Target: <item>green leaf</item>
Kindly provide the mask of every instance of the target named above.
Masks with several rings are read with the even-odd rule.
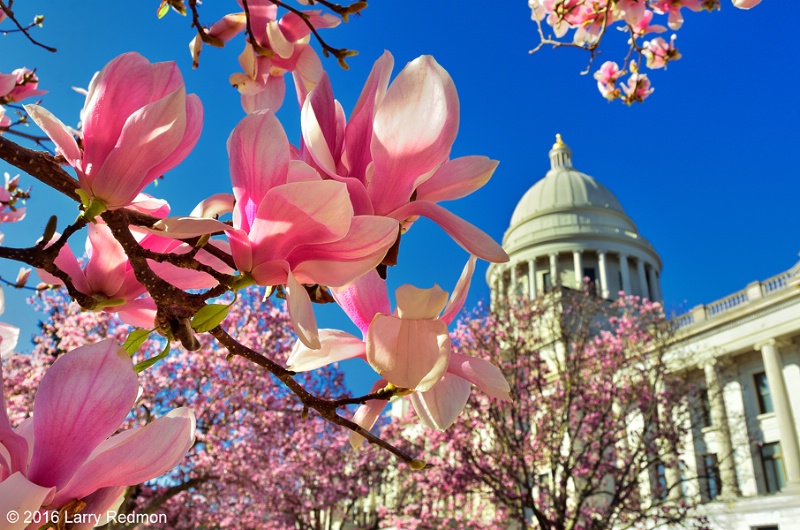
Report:
[[[134,355],[148,338],[149,336],[154,330],[152,329],[147,330],[143,329],[136,329],[129,334],[123,346],[130,356]]]
[[[159,19],[163,18],[167,13],[168,12],[170,7],[167,1],[168,0],[162,0],[161,5],[159,6],[157,14]]]
[[[165,347],[160,354],[145,360],[138,363],[134,366],[136,373],[140,373],[154,364],[160,360],[166,358],[170,351],[170,343],[171,342],[167,341]]]
[[[198,332],[206,332],[218,326],[226,317],[230,309],[230,305],[216,304],[209,304],[200,309],[193,317],[191,323],[194,330]]]

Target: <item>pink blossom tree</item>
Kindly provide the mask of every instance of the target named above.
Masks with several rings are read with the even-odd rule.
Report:
[[[666,354],[671,331],[659,304],[629,296],[611,302],[565,288],[531,302],[519,299],[490,311],[482,310],[459,327],[453,335],[454,350],[493,361],[501,368],[511,387],[511,401],[492,399],[481,393],[472,392],[462,419],[447,431],[422,434],[402,423],[383,435],[398,436],[423,450],[432,468],[404,481],[415,502],[392,511],[392,516],[415,528],[429,528],[462,514],[493,528],[507,526],[545,530],[672,527],[703,528],[704,522],[692,514],[697,501],[683,490],[693,477],[683,465],[682,445],[691,427],[689,406],[694,389],[681,373],[672,371]],[[435,509],[444,502],[448,509]]]

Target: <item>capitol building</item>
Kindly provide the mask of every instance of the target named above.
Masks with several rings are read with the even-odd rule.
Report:
[[[756,280],[719,300],[702,305],[674,318],[674,348],[692,352],[676,366],[704,388],[705,403],[693,404],[703,410],[688,433],[682,456],[689,476],[700,477],[681,493],[698,501],[712,528],[723,530],[800,530],[800,300],[800,263],[768,279]],[[587,279],[602,298],[614,300],[622,292],[662,302],[660,283],[663,262],[651,243],[639,231],[612,192],[596,180],[573,167],[571,151],[559,136],[550,151],[550,170],[523,195],[514,212],[502,243],[511,260],[505,264],[492,264],[486,273],[494,302],[513,296],[539,297],[557,286],[580,288]]]

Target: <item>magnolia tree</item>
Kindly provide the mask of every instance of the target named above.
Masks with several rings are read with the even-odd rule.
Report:
[[[67,224],[53,216],[38,240],[23,248],[0,247],[0,256],[33,267],[45,287],[62,285],[81,309],[113,315],[138,330],[104,339],[78,333],[35,385],[32,419],[8,414],[4,397],[0,404],[0,513],[23,515],[7,528],[46,526],[90,528],[99,522],[97,517],[124,500],[127,489],[172,470],[192,447],[196,458],[213,458],[214,451],[204,438],[219,425],[226,436],[238,418],[234,404],[252,399],[245,390],[237,397],[227,378],[263,379],[262,386],[284,385],[299,403],[289,408],[282,389],[259,405],[286,416],[315,414],[352,432],[352,443],[366,439],[418,470],[426,463],[368,432],[388,398],[410,394],[424,423],[437,426],[452,423],[466,401],[452,401],[448,388],[477,386],[494,397],[507,398],[508,386],[495,365],[453,354],[447,327],[464,304],[476,258],[499,262],[509,259],[499,244],[437,203],[462,197],[486,184],[498,163],[481,156],[449,158],[459,124],[458,96],[452,78],[431,56],[414,59],[390,82],[394,60],[387,51],[376,63],[349,118],[334,97],[333,89],[310,42],[311,34],[343,63],[349,53],[326,45],[317,32],[364,8],[365,1],[345,7],[319,1],[329,12],[301,10],[285,1],[242,0],[241,10],[204,29],[195,0],[187,3],[197,35],[190,46],[196,61],[203,43],[221,45],[243,34],[245,50],[239,60],[244,71],[230,76],[247,114],[231,132],[228,143],[231,193],[209,196],[187,215],[172,215],[167,201],[142,193],[147,185],[179,165],[195,146],[203,126],[203,103],[187,92],[175,63],[152,63],[137,53],[126,53],[110,61],[91,79],[79,123],[69,126],[37,102],[18,107],[18,101],[41,95],[34,72],[21,70],[0,78],[4,105],[18,117],[3,124],[0,158],[74,201],[78,218]],[[438,288],[400,287],[394,311],[389,304],[386,283],[387,267],[397,264],[400,238],[421,216],[431,219],[472,255],[451,297]],[[284,334],[254,340],[251,329],[228,317],[238,292],[250,286],[286,299],[288,322],[297,338],[286,366],[280,347]],[[368,396],[335,398],[338,382],[296,374],[354,356],[363,358],[384,377]],[[292,72],[301,109],[301,137],[292,146],[274,112],[284,98],[285,74]],[[140,383],[184,376],[197,393],[213,392],[211,405],[177,399],[171,411],[171,388],[138,396]],[[317,328],[312,303],[337,302],[361,330],[362,337]],[[167,487],[193,480],[194,491],[203,491],[199,466],[180,467],[156,485],[155,500],[169,495]],[[238,478],[261,482],[274,471],[258,454],[244,454]],[[19,201],[27,197],[13,177],[2,196],[5,221],[22,219]],[[4,1],[1,11],[34,45],[40,44]],[[217,357],[212,359],[170,356],[171,344]],[[55,154],[21,146],[8,138],[54,146]],[[6,357],[14,347],[14,330],[6,327],[2,346]],[[79,260],[73,250],[78,235],[86,235],[86,256]],[[144,346],[149,337],[163,336],[163,349],[157,353]],[[133,408],[139,427],[117,433]],[[34,121],[46,136],[34,136],[19,127]],[[161,7],[185,11],[184,2],[168,0]],[[239,448],[235,434],[221,445]],[[352,420],[347,405],[361,405]],[[316,439],[313,432],[297,448]],[[20,394],[6,390],[12,403]],[[224,472],[211,466],[208,475]]]
[[[159,481],[127,488],[121,513],[165,514],[167,518],[149,526],[155,528],[186,529],[221,527],[280,529],[295,527],[312,529],[336,528],[345,523],[357,523],[368,507],[362,502],[389,463],[386,451],[360,452],[346,451],[347,438],[345,432],[313,418],[303,418],[302,407],[290,392],[271,377],[254,377],[246,362],[237,358],[226,361],[225,353],[206,335],[198,351],[175,350],[168,358],[139,374],[143,395],[123,425],[126,429],[142,425],[176,407],[191,407],[197,418],[196,441],[181,464]],[[111,314],[99,312],[84,312],[62,292],[44,293],[36,301],[47,318],[32,354],[11,354],[5,360],[6,389],[13,398],[8,403],[10,420],[18,424],[28,418],[33,407],[33,392],[54,360],[81,344],[108,339],[123,341],[129,329]],[[293,342],[288,316],[252,287],[241,292],[224,323],[237,328],[244,344],[271,353],[277,359],[285,359]],[[331,399],[347,399],[342,373],[331,368],[304,375],[301,380],[306,388]],[[163,344],[149,338],[138,351],[135,359],[151,357],[163,349]],[[137,524],[111,523],[109,529],[133,528]]]
[[[593,73],[601,95],[610,101],[619,100],[629,105],[643,102],[654,90],[645,70],[666,69],[669,63],[682,58],[675,44],[676,32],[684,25],[683,8],[694,12],[719,10],[721,6],[720,0],[527,0],[532,12],[532,19],[536,22],[540,43],[529,53],[536,53],[544,46],[580,48],[590,54],[590,62],[584,74],[592,71],[594,59],[604,49],[603,42],[619,32],[610,30],[621,30],[623,38],[627,38],[627,50],[622,58],[616,61],[606,61]],[[741,9],[749,9],[759,4],[762,0],[731,0],[734,6]],[[666,34],[670,29],[673,33],[666,39],[657,35]]]
[[[510,385],[511,400],[490,400],[483,394],[471,394],[461,419],[448,430],[423,437],[412,426],[396,427],[392,434],[427,450],[433,471],[409,481],[400,475],[398,489],[408,488],[418,501],[392,512],[399,520],[424,522],[422,529],[451,521],[454,513],[470,515],[487,527],[533,528],[546,530],[677,527],[702,528],[705,523],[693,515],[693,507],[700,501],[691,471],[683,463],[683,443],[691,429],[690,404],[694,390],[684,376],[670,369],[667,351],[670,333],[660,305],[631,296],[612,302],[567,289],[530,302],[526,301],[480,314],[459,326],[453,335],[456,353],[483,358],[500,366]],[[455,499],[456,511],[435,509],[440,491]]]

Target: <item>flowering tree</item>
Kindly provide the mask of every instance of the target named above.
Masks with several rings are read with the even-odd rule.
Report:
[[[673,33],[668,39],[655,35],[678,30],[684,25],[682,9],[695,12],[720,10],[720,0],[528,0],[533,19],[537,25],[540,42],[530,53],[536,53],[544,46],[580,48],[590,53],[590,62],[584,74],[591,70],[594,59],[602,50],[602,44],[612,29],[619,29],[627,38],[628,47],[621,61],[606,61],[593,73],[601,95],[610,101],[620,100],[629,105],[643,102],[654,90],[645,70],[666,69],[669,63],[682,58],[675,44],[677,34]],[[759,4],[762,0],[731,0],[734,6],[741,9],[749,9]],[[626,74],[630,74],[625,83],[618,83]],[[656,23],[665,22],[667,26]]]
[[[627,296],[614,303],[564,288],[532,302],[517,300],[513,305],[480,314],[462,324],[453,335],[456,351],[489,360],[500,366],[511,387],[511,401],[492,400],[479,393],[472,394],[460,421],[447,431],[420,437],[419,432],[400,426],[401,435],[426,448],[435,471],[414,478],[414,488],[421,496],[418,504],[394,514],[400,518],[433,522],[460,512],[470,514],[491,528],[510,524],[521,528],[554,529],[650,528],[662,526],[703,527],[703,521],[693,518],[692,508],[697,501],[683,490],[690,478],[682,464],[682,443],[691,428],[689,406],[693,389],[680,374],[672,371],[666,354],[670,333],[659,304]],[[435,506],[436,490],[459,499],[451,511],[426,508]],[[481,507],[481,502],[494,505],[494,509]]]
[[[447,326],[463,304],[476,257],[497,262],[507,260],[505,252],[482,231],[437,204],[469,194],[487,182],[497,163],[479,155],[449,159],[460,119],[454,80],[431,56],[413,60],[390,82],[394,59],[387,51],[376,63],[348,120],[310,43],[311,35],[342,64],[351,53],[324,43],[317,32],[364,8],[364,1],[342,6],[319,1],[328,12],[300,10],[287,1],[241,0],[241,10],[206,28],[199,22],[198,2],[162,1],[159,16],[171,9],[191,15],[197,34],[190,47],[196,63],[203,44],[221,45],[243,32],[242,71],[231,76],[247,116],[233,128],[228,143],[231,193],[208,196],[189,215],[171,216],[168,202],[143,193],[145,187],[180,164],[197,143],[205,119],[201,100],[187,92],[175,63],[152,63],[134,51],[114,58],[90,82],[79,125],[69,126],[37,102],[18,107],[20,99],[42,96],[34,71],[20,70],[1,78],[2,103],[19,117],[1,124],[0,158],[74,201],[79,217],[66,225],[53,215],[39,239],[26,248],[0,247],[0,256],[35,268],[44,288],[61,284],[81,309],[114,316],[139,329],[124,337],[118,331],[90,334],[76,330],[57,345],[63,351],[39,382],[33,409],[101,425],[60,461],[54,447],[70,447],[79,427],[24,419],[18,408],[0,416],[0,509],[36,513],[36,521],[79,527],[116,502],[125,489],[168,471],[191,446],[193,458],[209,462],[179,467],[165,480],[137,493],[142,503],[165,503],[185,483],[207,496],[206,479],[227,473],[220,447],[245,451],[230,490],[221,492],[220,503],[242,503],[256,493],[234,488],[263,487],[277,476],[261,454],[243,449],[235,423],[248,405],[276,411],[252,422],[268,447],[283,428],[297,434],[298,453],[330,432],[295,430],[291,418],[313,412],[394,454],[417,470],[425,463],[368,432],[384,402],[393,396],[420,393],[420,400],[440,406],[453,379],[461,389],[475,384],[492,395],[505,396],[506,385],[494,367],[478,361],[466,373],[450,347]],[[397,264],[400,238],[420,216],[430,218],[473,256],[450,300],[442,291],[401,287],[394,313],[389,304],[385,281],[388,267]],[[297,376],[296,371],[352,357],[364,357],[385,379],[368,396],[339,398],[341,380],[329,375]],[[256,284],[264,295],[285,297],[289,323],[298,337],[288,369],[283,355],[286,332],[253,336],[259,328],[241,322],[266,318],[254,297],[240,294]],[[136,409],[137,423],[144,423],[173,402],[195,407],[200,429],[195,443],[195,415],[184,408],[120,438],[110,436],[134,405],[136,382],[159,382]],[[285,74],[292,72],[301,109],[301,138],[292,146],[274,112],[283,103]],[[318,328],[311,303],[338,302],[364,333],[364,339]],[[297,491],[313,487],[296,473],[296,488],[280,488],[295,508],[279,508],[287,513],[321,513],[335,501],[324,495],[318,509],[301,500]],[[9,179],[4,196],[5,221],[21,220],[19,182]],[[28,377],[9,392],[9,402],[25,401],[37,383]],[[451,424],[464,404],[448,404],[446,415],[427,414],[424,420]],[[17,19],[10,3],[1,2],[2,12],[33,44],[40,45]],[[29,149],[8,139],[12,135],[39,145],[55,145],[55,154]],[[86,234],[86,255],[80,260],[73,251],[76,234]],[[260,379],[256,401],[238,382]],[[194,401],[165,382],[185,379]],[[78,397],[91,394],[85,403],[71,399],[62,384],[71,380]],[[215,352],[185,356],[169,353],[173,342],[192,352]],[[45,134],[37,137],[19,129],[32,120]],[[164,458],[152,458],[147,452],[170,443]],[[155,351],[148,337],[163,336],[163,350]],[[285,463],[278,444],[267,460]],[[123,458],[125,473],[111,467],[112,457]],[[337,462],[339,448],[318,457]],[[282,384],[300,402],[290,407]],[[49,376],[53,371],[79,374],[74,378]],[[27,467],[22,456],[33,446],[33,458]],[[348,405],[363,405],[351,421]],[[247,307],[233,311],[238,296]],[[24,528],[30,521],[20,520],[11,528]],[[342,491],[330,481],[323,489]],[[32,422],[35,437],[25,437]],[[209,402],[196,399],[209,392]],[[16,284],[25,285],[25,271]]]
[[[122,510],[129,513],[165,513],[168,520],[157,527],[176,529],[206,527],[268,528],[335,528],[344,523],[357,521],[365,507],[362,501],[389,463],[386,451],[358,452],[346,451],[347,435],[319,418],[304,418],[299,400],[271,377],[253,378],[247,364],[238,358],[228,362],[219,347],[206,336],[201,339],[202,347],[196,351],[179,350],[141,374],[142,395],[124,426],[130,428],[149,423],[151,419],[179,406],[192,408],[197,418],[196,442],[184,462],[161,480],[128,488]],[[42,294],[38,303],[48,319],[42,322],[42,331],[32,355],[16,354],[6,357],[6,389],[13,398],[8,404],[11,422],[19,423],[29,416],[33,406],[33,392],[54,360],[80,344],[106,339],[124,340],[129,328],[107,313],[85,312],[60,291]],[[287,355],[294,338],[290,335],[288,315],[268,301],[261,301],[257,290],[250,288],[241,292],[224,323],[236,327],[247,346],[273,352],[277,360]],[[332,400],[346,398],[342,373],[331,368],[303,375],[304,387]],[[164,348],[157,340],[147,340],[140,349],[136,358],[152,357]],[[129,525],[112,523],[109,528],[125,528]],[[257,466],[241,465],[246,462],[259,462]]]

